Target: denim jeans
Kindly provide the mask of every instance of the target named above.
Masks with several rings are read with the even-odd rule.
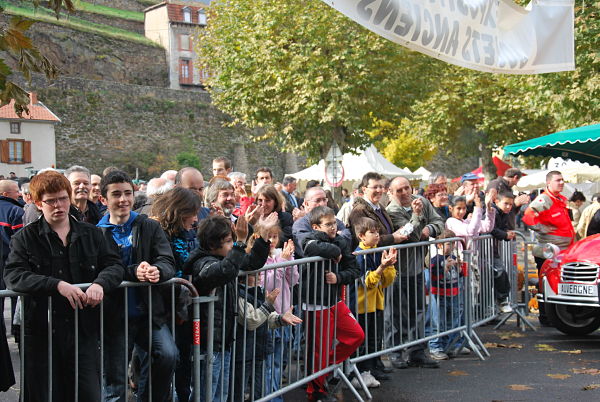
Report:
[[[287,326],[285,327],[277,328],[272,331],[273,343],[273,353],[267,355],[266,362],[265,384],[271,388],[265,388],[265,394],[273,393],[280,389],[283,371],[287,362],[288,358],[289,343],[292,331],[292,327]],[[283,401],[282,396],[271,399],[271,401]]]
[[[439,317],[439,310],[437,298],[437,295],[431,294],[431,281],[430,277],[431,277],[429,268],[424,270],[425,285],[425,289],[429,291],[429,303],[427,309],[425,313],[425,327],[424,332],[425,336],[429,336],[434,334],[438,332],[439,324],[438,315]]]
[[[178,358],[178,351],[170,331],[165,323],[158,328],[153,326],[151,336],[152,340],[151,349],[152,401],[164,401],[170,396],[171,382]],[[124,328],[118,324],[105,338],[104,374],[105,384],[105,401],[125,401],[127,372],[125,364],[125,345]],[[148,348],[149,344],[148,333],[148,321],[141,319],[130,319],[129,324],[129,344],[127,350],[128,359],[134,344],[138,349],[141,361],[141,370],[139,379],[137,401],[146,401],[150,399],[148,386],[149,364]]]
[[[218,352],[214,352],[212,362],[213,365],[212,370],[211,392],[212,396],[209,402],[226,402],[228,398],[231,364],[231,351],[227,350],[223,353],[219,347]],[[201,402],[207,402],[205,396],[206,390],[202,388],[198,390],[194,389],[192,393],[192,401],[194,398],[196,392],[200,392],[200,398]],[[206,368],[205,364],[201,364],[201,384],[205,384]],[[201,351],[201,354],[206,354],[206,351]]]
[[[439,296],[439,324],[440,332],[447,331],[460,326],[462,318],[462,311],[460,299],[462,294],[455,296]],[[431,351],[445,351],[449,345],[459,334],[455,333],[456,334],[442,336],[429,341],[429,347]]]

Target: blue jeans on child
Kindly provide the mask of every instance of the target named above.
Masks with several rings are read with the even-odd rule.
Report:
[[[462,318],[462,304],[460,300],[462,294],[455,296],[439,296],[438,302],[439,314],[438,316],[440,332],[447,331],[460,326]],[[455,333],[456,334],[442,336],[429,341],[429,347],[431,352],[440,351],[445,351],[450,344],[459,334]]]
[[[291,335],[292,327],[287,326],[285,327],[277,328],[272,331],[273,343],[273,353],[267,355],[266,362],[266,366],[265,381],[266,387],[271,387],[265,389],[265,394],[273,393],[280,389],[280,385],[284,368],[287,362],[288,356],[289,343]],[[271,399],[271,401],[283,401],[282,396]]]
[[[227,350],[223,353],[219,347],[219,351],[213,353],[212,365],[212,387],[211,392],[212,396],[209,402],[224,402],[228,400],[230,373],[231,355],[231,351]],[[205,396],[206,391],[202,386],[200,390],[193,389],[191,400],[192,398],[193,401],[195,392],[200,392],[200,398],[201,402],[207,402]],[[201,364],[201,384],[205,383],[206,368],[205,364]],[[201,351],[202,355],[206,353],[206,351]]]
[[[431,294],[431,275],[429,269],[424,269],[425,288],[429,295],[429,303],[427,309],[425,313],[425,327],[424,332],[425,336],[430,336],[440,331],[438,330],[439,326],[439,322],[438,318],[439,314],[439,309],[437,299],[437,295]]]

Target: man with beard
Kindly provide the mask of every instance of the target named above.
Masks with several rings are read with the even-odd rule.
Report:
[[[72,192],[72,203],[69,213],[73,215],[77,220],[96,225],[102,217],[101,213],[95,203],[89,199],[91,191],[91,175],[89,170],[83,166],[75,165],[67,169],[64,174],[71,184]]]

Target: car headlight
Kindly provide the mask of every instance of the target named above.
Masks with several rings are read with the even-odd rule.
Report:
[[[542,253],[543,253],[544,258],[549,259],[553,259],[559,254],[560,250],[557,246],[551,243],[546,243],[543,247]]]

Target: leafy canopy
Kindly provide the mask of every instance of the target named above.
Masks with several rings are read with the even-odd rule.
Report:
[[[234,118],[232,124],[240,124],[252,128],[263,128],[255,138],[268,140],[284,151],[301,152],[314,159],[323,156],[334,138],[345,152],[371,143],[366,131],[372,128],[373,116],[383,119],[406,113],[413,101],[434,87],[426,79],[431,65],[428,59],[407,50],[368,31],[318,0],[239,0],[233,1],[217,0],[212,3],[208,27],[199,32],[196,48],[202,68],[210,69],[212,76],[208,82],[214,103],[220,109]]]

